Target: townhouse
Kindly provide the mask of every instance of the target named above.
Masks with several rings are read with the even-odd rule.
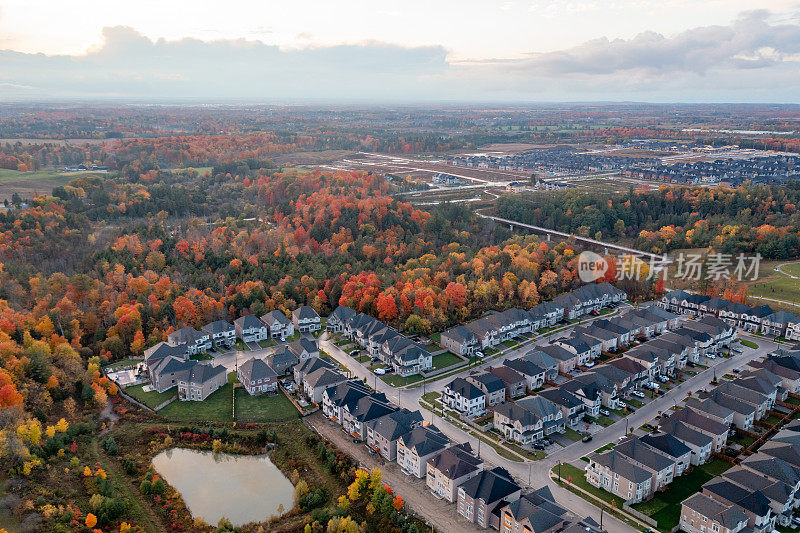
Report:
[[[185,344],[189,354],[193,355],[201,353],[211,349],[212,345],[209,333],[198,331],[191,327],[185,327],[168,334],[167,339],[167,343],[173,347]]]
[[[726,425],[709,418],[704,414],[694,410],[688,406],[675,412],[666,418],[662,418],[659,423],[659,427],[662,431],[675,434],[671,429],[671,421],[677,421],[682,422],[691,428],[711,438],[712,440],[712,451],[719,452],[726,446],[729,429]]]
[[[672,434],[661,432],[649,433],[639,438],[642,443],[664,455],[674,463],[674,476],[676,477],[681,475],[691,466],[692,449]]]
[[[742,401],[719,390],[712,390],[710,393],[701,395],[702,401],[690,404],[695,409],[705,414],[715,420],[730,426],[745,430],[750,430],[755,420],[757,410],[755,406]]]
[[[755,360],[750,362],[749,366],[756,370],[763,369],[780,378],[781,380],[781,387],[788,393],[796,393],[800,392],[800,371],[794,369],[780,364],[774,359],[769,357],[764,360]]]
[[[526,381],[526,387],[528,391],[533,391],[543,386],[546,379],[546,370],[523,357],[515,359],[507,359],[503,362],[503,366],[513,369],[524,377]]]
[[[745,529],[748,523],[748,516],[737,506],[720,502],[703,493],[696,493],[682,502],[679,523],[681,530],[690,533],[737,533]]]
[[[538,349],[532,349],[522,356],[522,358],[531,363],[532,363],[541,368],[545,371],[545,381],[553,381],[558,376],[559,368],[559,361],[548,354]]]
[[[466,416],[473,417],[483,415],[486,411],[486,396],[477,386],[462,378],[456,378],[445,386],[441,399],[444,406],[446,406]]]
[[[427,461],[448,447],[449,441],[441,431],[433,425],[418,427],[399,437],[397,443],[396,462],[404,472],[415,476],[420,479],[427,476]]]
[[[247,343],[250,342],[258,342],[269,338],[269,331],[266,325],[254,315],[245,315],[234,320],[235,335]]]
[[[656,448],[650,447],[637,437],[631,437],[615,445],[614,450],[628,459],[634,464],[650,472],[654,476],[650,487],[653,492],[666,486],[674,480],[676,463],[669,455],[663,453]]]
[[[678,420],[666,419],[659,423],[659,430],[663,432],[668,433],[677,439],[691,450],[690,463],[695,466],[706,463],[710,459],[714,443],[714,439],[691,426]]]
[[[335,364],[328,360],[317,357],[315,357],[297,364],[292,370],[294,381],[298,387],[302,388],[305,376],[321,368],[326,368],[330,370],[335,370],[338,368]]]
[[[323,367],[315,370],[309,373],[305,373],[302,378],[302,390],[305,396],[311,401],[315,403],[321,402],[323,393],[326,388],[345,382],[348,379],[343,375],[333,370]],[[315,359],[311,359],[307,361],[312,361]]]
[[[776,391],[774,389],[771,395],[763,394],[749,387],[742,386],[743,381],[737,380],[734,382],[724,380],[717,385],[715,390],[738,399],[743,402],[750,404],[756,408],[755,420],[760,420],[766,416],[774,404]],[[751,384],[751,382],[745,382]]]
[[[574,371],[578,363],[578,355],[575,353],[555,344],[551,344],[539,347],[539,351],[543,352],[558,362],[558,372],[562,374],[569,374],[570,372]]]
[[[493,414],[493,422],[494,428],[501,432],[505,438],[523,445],[527,445],[537,441],[543,437],[543,420],[533,411],[525,407],[514,402],[508,402],[496,407]]]
[[[499,515],[493,512],[500,505],[515,501],[521,496],[521,487],[515,483],[509,472],[501,467],[496,467],[490,470],[483,470],[476,475],[459,486],[458,490],[457,505],[457,512],[468,521],[484,528],[490,527],[499,528]]]
[[[397,444],[400,437],[422,426],[423,418],[419,411],[410,411],[406,409],[400,409],[366,423],[367,428],[366,443],[385,459],[395,462],[397,455]]]
[[[613,359],[604,364],[606,366],[613,367],[629,375],[630,377],[630,388],[638,388],[649,376],[648,368],[644,365],[634,359],[625,356]]]
[[[264,360],[253,357],[238,366],[237,373],[240,381],[247,392],[251,395],[258,395],[267,392],[273,392],[277,390],[278,382],[277,374]]]
[[[553,302],[547,302],[541,302],[529,310],[533,322],[537,322],[539,324],[538,328],[552,327],[563,319],[565,315],[565,309]]]
[[[489,367],[488,371],[492,374],[500,379],[504,383],[506,397],[510,399],[516,398],[522,396],[526,393],[527,385],[527,381],[523,375],[511,368],[502,365],[497,367]]]
[[[321,330],[321,319],[317,312],[312,307],[305,305],[292,310],[292,320],[295,331],[299,331],[301,333],[312,333]]]
[[[596,339],[600,342],[600,348],[601,352],[613,352],[617,350],[618,346],[618,335],[615,333],[602,328],[593,323],[587,326],[578,326],[573,329],[573,333]]]
[[[479,474],[483,467],[483,461],[472,454],[472,449],[468,442],[451,446],[436,454],[427,461],[426,472],[426,485],[433,494],[451,503],[457,500],[457,489],[465,482]]]
[[[194,365],[178,376],[178,398],[183,401],[204,401],[209,395],[223,386],[227,383],[227,369],[221,365],[215,365],[209,362],[205,362]]]
[[[216,348],[228,349],[235,344],[237,335],[234,325],[224,320],[218,320],[205,325],[201,329],[203,332],[209,335],[213,346]]]
[[[461,324],[445,331],[440,334],[440,344],[449,351],[455,354],[465,356],[469,356],[479,349],[480,343],[477,336],[469,329]]]
[[[748,518],[748,526],[756,533],[770,533],[775,527],[775,518],[769,500],[760,491],[742,487],[722,477],[717,477],[705,483],[702,488],[702,493],[723,504],[736,506],[743,511]]]
[[[404,336],[398,334],[393,337],[385,341],[382,345],[382,352],[387,360],[392,366],[395,373],[401,376],[409,376],[430,370],[432,367],[432,356],[428,350],[419,344],[410,340]]]
[[[761,333],[773,337],[785,337],[791,340],[800,340],[795,338],[793,339],[789,337],[790,327],[795,332],[800,324],[800,318],[792,313],[782,311],[778,311],[767,315],[761,319]]]
[[[588,456],[589,462],[585,469],[585,474],[587,482],[596,487],[607,491],[622,498],[628,503],[636,503],[644,501],[652,495],[653,473],[637,465],[625,456],[612,449],[599,453],[594,452]]]
[[[488,371],[481,371],[470,374],[465,379],[483,392],[486,398],[486,406],[489,407],[497,405],[505,401],[506,397],[506,386],[504,382],[494,374]]]
[[[554,344],[563,348],[577,356],[576,362],[576,366],[583,366],[600,355],[602,344],[599,340],[580,334],[567,337],[560,338],[553,341]]]
[[[761,493],[769,502],[772,513],[775,517],[778,524],[785,526],[790,525],[795,501],[795,491],[793,487],[781,481],[769,479],[746,467],[740,466],[735,466],[721,474],[721,478],[745,489],[755,490]]]
[[[260,317],[261,321],[267,326],[270,338],[284,340],[294,334],[294,326],[284,313],[278,310],[273,310]]]
[[[584,409],[584,403],[574,395],[567,391],[561,388],[545,389],[539,392],[537,396],[542,397],[555,405],[561,410],[565,424],[570,427],[574,427],[578,425],[583,415]]]

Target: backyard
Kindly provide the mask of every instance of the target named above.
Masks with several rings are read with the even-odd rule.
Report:
[[[437,370],[449,367],[464,362],[461,358],[454,354],[450,352],[444,352],[439,354],[432,357],[432,361],[433,369]]]
[[[658,531],[668,532],[678,524],[679,520],[682,501],[693,494],[699,491],[703,484],[727,470],[731,465],[723,460],[715,459],[709,463],[694,467],[691,472],[680,477],[670,484],[664,492],[657,492],[652,499],[632,506],[636,510],[658,521]]]
[[[154,390],[146,393],[143,389],[144,385],[137,385],[124,389],[125,393],[152,409],[154,409],[177,394],[177,390],[173,388],[161,393]]]
[[[228,377],[228,383],[209,395],[204,401],[174,401],[159,411],[160,415],[172,420],[227,422],[232,421],[232,388],[237,379],[236,374],[231,373]]]
[[[240,387],[235,390],[235,408],[236,418],[238,421],[257,422],[280,422],[298,418],[299,414],[298,410],[284,394],[280,392],[274,395],[264,394],[257,396],[251,396],[245,389]]]

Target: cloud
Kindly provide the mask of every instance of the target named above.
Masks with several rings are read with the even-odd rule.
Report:
[[[745,12],[729,25],[697,27],[672,36],[645,31],[629,39],[594,39],[572,48],[543,53],[533,52],[522,58],[450,62],[444,46],[409,47],[374,41],[286,50],[257,40],[235,39],[205,41],[191,38],[172,41],[149,39],[132,28],[121,26],[104,28],[102,44],[82,55],[49,56],[0,50],[0,84],[13,84],[15,99],[27,91],[30,97],[82,97],[173,98],[293,100],[304,99],[355,100],[596,100],[701,101],[765,101],[800,102],[800,20],[788,18],[775,22],[766,11]]]

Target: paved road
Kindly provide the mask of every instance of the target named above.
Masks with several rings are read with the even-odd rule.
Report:
[[[728,359],[720,358],[710,361],[711,366],[648,403],[626,418],[618,421],[594,434],[590,443],[576,442],[552,452],[544,460],[516,462],[501,457],[494,449],[438,416],[425,409],[421,409],[424,416],[438,427],[454,442],[468,442],[476,449],[480,449],[480,454],[484,461],[492,465],[503,466],[524,485],[531,479],[530,487],[538,487],[547,482],[560,504],[579,516],[590,516],[599,522],[600,510],[592,504],[562,488],[550,480],[549,472],[558,462],[575,463],[583,456],[606,444],[617,441],[626,431],[626,427],[632,430],[655,418],[660,411],[666,411],[686,399],[688,392],[694,394],[708,386],[715,375],[720,378],[734,368],[739,367],[756,358],[764,356],[777,348],[777,344],[759,337],[747,337],[760,346],[754,350],[742,346],[743,353]],[[400,389],[389,386],[331,342],[326,334],[320,340],[320,347],[348,368],[356,378],[365,379],[377,390],[384,393],[394,403],[411,410],[420,409],[419,401],[423,393],[423,388]],[[610,532],[628,532],[637,530],[607,514],[604,518],[604,524]],[[441,390],[454,376],[449,376],[425,385],[425,391]],[[531,349],[531,344],[507,354],[511,357]],[[497,364],[498,359],[481,365]],[[540,342],[546,342],[551,339],[536,339]],[[470,371],[465,369],[460,375]]]

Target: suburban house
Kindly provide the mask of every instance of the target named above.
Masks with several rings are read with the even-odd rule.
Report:
[[[205,362],[194,365],[179,376],[178,385],[178,396],[180,400],[199,401],[203,401],[212,393],[220,388],[227,383],[227,369],[221,365],[215,365],[209,362]]]
[[[338,367],[331,361],[317,357],[313,357],[297,364],[293,369],[294,382],[298,387],[302,387],[303,381],[306,375],[311,373],[321,368],[326,368],[330,370],[336,370]]]
[[[288,344],[288,348],[300,362],[310,358],[319,356],[319,349],[316,340],[312,337],[308,336],[304,336]]]
[[[390,363],[394,369],[395,373],[401,376],[409,376],[432,369],[432,355],[424,347],[417,343],[398,333],[382,343],[381,350],[385,357],[385,362]]]
[[[469,329],[463,325],[459,325],[445,331],[440,334],[440,344],[449,351],[455,354],[465,356],[471,355],[478,350],[480,343],[477,336]]]
[[[573,333],[596,339],[601,343],[601,352],[614,352],[618,347],[618,334],[599,327],[593,324],[586,326],[577,326],[573,329]]]
[[[486,410],[486,395],[477,387],[468,381],[462,378],[456,378],[445,386],[441,399],[444,405],[467,416],[472,417],[484,414]]]
[[[639,438],[642,443],[659,452],[671,460],[674,464],[674,477],[682,475],[688,469],[691,464],[692,449],[677,438],[669,433],[660,432],[658,433],[649,433]]]
[[[204,332],[200,332],[191,327],[184,327],[167,335],[167,343],[172,346],[179,346],[185,344],[190,355],[198,354],[211,349],[212,345],[209,334]]]
[[[604,532],[596,522],[590,518],[582,519],[577,518],[564,508],[557,504],[549,488],[545,486],[535,491],[522,495],[514,501],[500,506],[498,529],[503,533],[600,533]]]
[[[501,432],[505,438],[523,445],[527,445],[539,440],[543,437],[543,420],[534,412],[521,405],[514,402],[508,402],[496,407],[493,414],[493,422],[494,428]]]
[[[730,427],[733,425],[734,417],[734,411],[718,403],[711,398],[706,398],[698,401],[691,402],[691,407],[697,411],[704,414],[715,421],[722,423]]]
[[[579,334],[554,340],[552,343],[563,348],[577,356],[576,362],[576,366],[582,366],[589,362],[594,358],[600,355],[602,346],[602,342],[589,336]]]
[[[695,466],[706,463],[710,459],[714,442],[713,438],[701,432],[689,425],[677,420],[666,419],[661,421],[658,428],[663,432],[668,433],[680,441],[691,450],[690,463]]]
[[[788,393],[796,393],[800,392],[800,371],[794,369],[786,366],[781,365],[774,359],[769,357],[764,360],[756,360],[749,363],[749,367],[756,369],[763,369],[768,371],[777,376],[781,379],[781,385]]]
[[[322,394],[326,388],[347,381],[345,376],[335,371],[328,368],[320,368],[304,375],[302,381],[302,389],[306,397],[313,402],[318,403],[322,400]],[[314,361],[312,359],[307,361]]]
[[[558,372],[564,374],[568,374],[575,369],[578,363],[578,355],[575,353],[555,344],[551,344],[539,347],[539,350],[545,353],[552,358],[558,361]]]
[[[234,326],[225,320],[218,320],[202,326],[202,331],[210,336],[212,343],[215,348],[221,347],[226,349],[232,347],[236,342],[236,330]]]
[[[559,361],[548,354],[540,350],[535,349],[526,353],[522,358],[532,363],[545,370],[545,381],[553,381],[558,376],[559,368]]]
[[[567,391],[561,388],[544,389],[537,394],[554,404],[562,411],[563,418],[566,424],[571,427],[577,426],[583,416],[584,404],[579,398]]]
[[[342,413],[341,424],[344,430],[353,437],[359,440],[366,440],[368,435],[368,429],[370,424],[380,418],[388,414],[398,411],[399,409],[386,399],[383,394],[371,394],[360,399],[353,404],[345,404],[342,408]]]
[[[312,333],[321,329],[321,320],[317,312],[312,307],[305,305],[292,310],[292,320],[295,330],[301,333]]]
[[[483,461],[473,455],[471,446],[467,443],[454,445],[436,454],[427,461],[426,478],[426,484],[431,492],[451,503],[456,502],[459,487],[468,480],[477,475],[483,469]]]
[[[238,374],[239,380],[247,392],[251,395],[257,395],[266,392],[273,392],[277,390],[278,382],[277,374],[264,360],[253,357],[238,366]]]
[[[353,309],[346,306],[338,306],[329,316],[326,323],[326,330],[331,333],[343,333],[347,330],[347,326],[351,320],[355,317],[356,313]]]
[[[602,404],[602,394],[600,389],[597,384],[591,381],[584,381],[572,379],[559,386],[564,390],[570,393],[584,403],[583,414],[595,417],[599,416],[599,410]]]
[[[151,383],[155,384],[156,379],[154,372],[159,363],[168,358],[176,358],[183,361],[188,360],[189,355],[186,343],[175,346],[172,346],[164,342],[160,342],[154,346],[144,351],[145,363]]]
[[[284,344],[274,348],[272,354],[267,356],[266,361],[278,375],[283,375],[288,374],[295,365],[299,362],[298,358],[289,347],[290,346]]]
[[[758,491],[768,499],[773,514],[778,524],[786,526],[791,524],[792,514],[796,502],[795,491],[793,487],[781,481],[773,480],[763,476],[759,473],[746,467],[736,466],[724,472],[720,477],[742,488]]]
[[[730,395],[721,390],[715,388],[708,393],[701,395],[702,401],[692,404],[693,408],[705,413],[711,418],[727,425],[746,430],[750,430],[756,419],[757,407],[744,401],[739,398]]]
[[[547,302],[541,302],[529,310],[532,320],[535,320],[539,322],[539,328],[552,327],[564,318],[565,309],[561,307],[553,302]]]
[[[159,361],[153,366],[148,368],[153,388],[158,392],[161,393],[177,385],[182,376],[190,369],[198,363],[196,360],[189,360],[179,357],[169,356]]]
[[[647,445],[637,437],[631,437],[619,443],[613,450],[627,458],[636,465],[650,472],[653,476],[651,490],[655,491],[666,486],[673,481],[675,474],[675,469],[676,463],[668,455],[664,454],[657,449],[652,448]]]
[[[544,385],[546,377],[546,371],[539,366],[523,357],[515,359],[507,359],[503,362],[503,366],[513,369],[524,377],[526,381],[526,388],[530,391],[536,390]]]
[[[659,429],[665,432],[674,433],[670,428],[669,421],[673,420],[682,422],[696,431],[706,435],[713,440],[712,451],[720,453],[726,444],[729,431],[728,426],[709,418],[704,414],[687,407],[686,407],[675,412],[667,418],[662,418],[659,424]]]
[[[270,338],[284,340],[294,334],[294,327],[291,321],[287,318],[285,314],[278,310],[272,310],[260,318],[262,322],[266,325],[269,331]]]
[[[599,453],[594,452],[588,456],[589,464],[585,467],[586,479],[588,483],[620,497],[628,503],[637,503],[649,499],[653,492],[654,477],[651,472],[637,465],[625,456],[612,449]]]
[[[508,471],[501,467],[496,467],[490,470],[484,470],[464,483],[458,488],[457,509],[458,513],[468,521],[484,528],[490,527],[499,528],[499,516],[494,513],[496,507],[502,503],[503,505],[517,500],[521,493],[521,487],[514,482],[512,477]]]
[[[512,399],[522,396],[526,393],[527,387],[527,382],[524,376],[511,368],[502,365],[497,367],[489,367],[488,371],[500,379],[504,383],[506,396]]]
[[[258,342],[269,338],[269,331],[266,325],[262,322],[254,315],[245,315],[234,320],[235,335],[245,342]]]
[[[769,501],[760,491],[741,487],[722,477],[717,477],[705,483],[702,488],[702,493],[723,504],[737,506],[748,516],[748,527],[757,533],[771,533],[775,525],[775,517],[772,511]]]
[[[719,502],[704,493],[696,493],[682,502],[679,526],[682,531],[689,533],[707,533],[711,532],[730,533],[738,533],[747,527],[749,517],[737,506]]]
[[[505,401],[506,397],[506,387],[504,381],[489,371],[480,371],[467,376],[466,380],[471,383],[483,392],[486,397],[486,405],[490,407]]]
[[[427,461],[445,449],[449,444],[447,437],[434,425],[418,427],[399,437],[397,441],[397,451],[396,461],[402,470],[421,479],[427,475]]]
[[[366,443],[384,458],[390,461],[396,461],[397,443],[400,437],[417,428],[422,426],[423,418],[419,411],[410,411],[406,409],[400,409],[368,422]]]
[[[373,394],[370,388],[360,380],[350,380],[327,388],[323,393],[322,405],[323,413],[331,420],[342,424],[343,410],[346,405],[349,410],[352,410],[358,401],[362,398]],[[373,393],[383,401],[387,402],[385,395],[381,393]]]
[[[514,404],[529,411],[542,420],[543,426],[543,433],[545,437],[556,432],[563,432],[565,429],[565,419],[562,409],[557,405],[541,396],[538,395],[517,400]]]

